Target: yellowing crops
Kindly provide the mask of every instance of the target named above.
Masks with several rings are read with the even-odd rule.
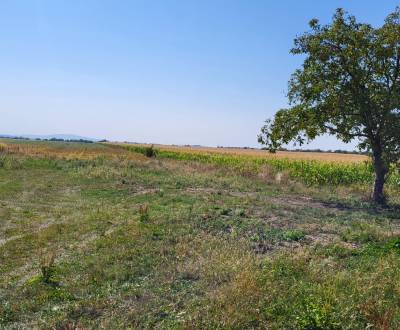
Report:
[[[374,175],[372,165],[367,156],[350,154],[291,152],[280,152],[273,154],[260,150],[209,148],[174,147],[166,146],[157,146],[156,152],[158,157],[163,158],[168,158],[186,161],[196,161],[204,163],[224,166],[247,173],[252,172],[257,173],[265,166],[269,166],[276,171],[287,171],[291,177],[302,181],[309,185],[332,185],[351,184],[355,183],[362,184],[371,184],[374,179]],[[400,187],[400,175],[397,169],[393,168],[388,180],[388,184],[394,187]],[[124,144],[123,146],[129,150],[140,153],[144,153],[149,146]]]
[[[234,148],[222,148],[202,147],[178,146],[158,145],[154,145],[154,148],[162,151],[181,152],[195,154],[218,154],[240,156],[247,156],[265,159],[265,158],[272,159],[304,160],[312,160],[333,163],[358,163],[368,161],[368,157],[364,155],[355,154],[333,153],[311,152],[279,151],[275,153],[270,153],[264,150],[256,149]],[[150,145],[141,144],[135,146],[144,147],[149,147]]]

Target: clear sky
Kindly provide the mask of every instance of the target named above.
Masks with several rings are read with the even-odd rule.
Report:
[[[291,74],[301,63],[301,58],[289,54],[294,37],[308,29],[308,21],[314,17],[328,23],[336,7],[343,7],[361,20],[379,26],[388,13],[393,11],[399,1],[379,0],[323,0],[282,0],[278,1],[236,0],[156,0],[150,1],[117,0],[0,0],[0,134],[49,134],[64,133],[120,140],[173,144],[198,144],[214,146],[257,146],[257,135],[264,120],[286,105],[287,82]],[[328,149],[344,148],[342,144],[331,138],[317,140],[310,146]]]

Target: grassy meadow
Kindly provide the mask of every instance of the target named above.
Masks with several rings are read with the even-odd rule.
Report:
[[[254,329],[398,329],[400,325],[400,219],[399,174],[394,170],[388,182],[389,208],[376,208],[367,201],[372,177],[370,166],[364,156],[338,155],[340,161],[321,160],[305,154],[300,158],[256,154],[252,151],[193,150],[157,147],[152,158],[145,146],[90,143],[73,143],[11,140],[0,140],[0,329]]]

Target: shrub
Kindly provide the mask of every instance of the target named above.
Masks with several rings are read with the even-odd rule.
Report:
[[[145,147],[144,151],[144,155],[147,157],[151,158],[156,157],[157,152],[156,151],[156,150],[152,144],[150,147]]]
[[[147,157],[149,158],[153,158],[157,156],[159,152],[159,150],[155,149],[153,144],[150,146],[126,146],[124,147],[131,151],[142,154]]]

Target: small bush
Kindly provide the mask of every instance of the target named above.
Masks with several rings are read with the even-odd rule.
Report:
[[[156,157],[157,153],[157,151],[152,144],[150,147],[144,147],[144,149],[143,153],[146,157],[151,158],[152,158]]]
[[[159,152],[159,150],[155,149],[153,144],[150,146],[131,146],[125,147],[129,150],[138,153],[142,154],[147,157],[149,158],[153,158],[157,156]]]

